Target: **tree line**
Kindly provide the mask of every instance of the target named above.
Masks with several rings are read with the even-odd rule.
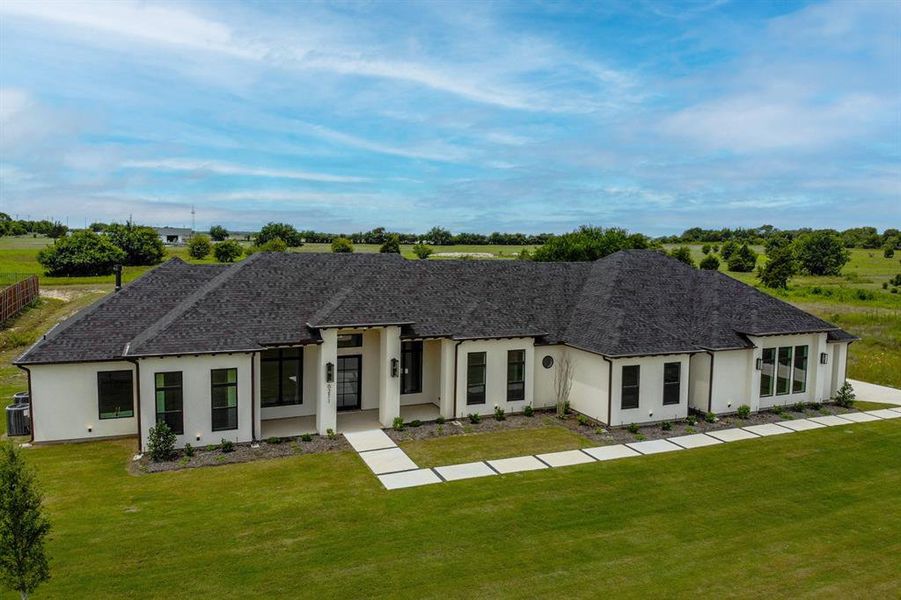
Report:
[[[722,243],[730,241],[740,244],[759,245],[766,245],[773,239],[781,239],[791,241],[801,236],[819,231],[837,236],[846,248],[875,249],[890,247],[896,250],[901,249],[901,230],[894,228],[887,228],[880,234],[877,228],[868,226],[851,228],[845,230],[802,228],[790,230],[780,229],[771,225],[764,225],[754,228],[735,228],[707,229],[696,227],[685,230],[682,234],[657,238],[661,243],[672,244],[687,243],[691,244],[702,243]]]

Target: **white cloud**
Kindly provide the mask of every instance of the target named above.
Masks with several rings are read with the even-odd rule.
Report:
[[[370,181],[368,177],[348,176],[289,169],[275,169],[252,167],[230,163],[189,159],[175,158],[171,159],[133,160],[122,162],[122,168],[164,171],[179,171],[195,173],[199,175],[210,174],[228,176],[248,176],[268,178],[301,180],[318,182],[341,183],[354,183]]]

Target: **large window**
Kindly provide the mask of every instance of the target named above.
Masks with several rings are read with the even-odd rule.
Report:
[[[212,431],[234,430],[238,428],[238,419],[237,407],[238,399],[237,368],[227,368],[225,369],[215,369],[211,371],[211,396],[212,418]]]
[[[260,377],[261,407],[269,407],[302,404],[302,348],[283,348],[264,351],[261,356],[261,370]]]
[[[525,350],[509,350],[507,356],[507,402],[521,401],[525,399]]]
[[[764,348],[762,352],[761,366],[760,395],[762,397],[772,396],[774,392],[774,380],[776,348]]]
[[[792,393],[802,393],[806,391],[806,378],[808,358],[808,346],[804,345],[795,347],[794,362],[794,367],[792,375]]]
[[[414,394],[422,392],[423,341],[409,341],[402,343],[401,366],[402,370],[401,389],[401,394]]]
[[[178,434],[184,434],[183,419],[183,403],[182,372],[157,372],[155,376],[156,423],[165,422],[172,431]]]
[[[790,386],[792,362],[792,347],[780,347],[777,352],[776,395],[784,395],[790,393]]]
[[[634,409],[639,407],[639,395],[640,365],[629,365],[622,368],[621,397],[621,409]]]
[[[109,419],[133,417],[134,411],[133,374],[131,370],[97,372],[98,382],[98,393],[99,419]]]
[[[681,362],[669,362],[664,364],[663,399],[663,405],[670,405],[679,404],[680,400],[681,374]]]
[[[486,401],[486,352],[477,352],[467,354],[467,405],[484,404]]]

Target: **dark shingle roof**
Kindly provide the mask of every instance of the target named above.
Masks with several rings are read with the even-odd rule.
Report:
[[[270,345],[316,343],[320,327],[390,324],[402,325],[403,336],[464,338],[534,336],[544,343],[564,343],[608,356],[678,353],[751,346],[746,335],[829,331],[829,340],[850,340],[854,337],[803,311],[722,274],[697,270],[654,251],[623,251],[592,263],[537,263],[525,261],[407,261],[396,255],[279,253],[262,253],[230,266],[189,265],[174,259],[60,325],[18,360],[22,363],[98,360],[137,356],[253,350]]]

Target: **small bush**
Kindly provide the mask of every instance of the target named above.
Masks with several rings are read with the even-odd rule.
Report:
[[[693,434],[697,431],[693,428],[695,427],[686,427],[685,432],[687,434]]]
[[[194,456],[195,452],[195,450],[191,444],[190,443],[186,443],[183,450],[184,456],[189,458]]]
[[[534,411],[532,405],[528,405],[524,407],[524,415],[527,417],[531,417],[534,415]]]
[[[856,299],[863,301],[868,301],[873,300],[877,297],[872,291],[861,289],[856,289],[854,293]]]
[[[206,451],[211,452],[215,451],[217,448],[218,447],[214,444],[208,444],[205,448]]]
[[[176,435],[168,426],[165,422],[161,422],[150,429],[148,439],[148,446],[151,459],[155,462],[160,462],[168,460],[173,456],[176,439]]]
[[[579,416],[578,414],[577,420],[578,424],[582,426],[589,426],[590,422],[589,418],[585,415],[580,414]]]
[[[661,430],[664,431],[671,431],[673,427],[672,423],[668,421],[665,421],[661,423]]]
[[[694,415],[692,414],[687,416],[685,420],[688,425],[691,426],[695,426],[698,422],[698,418]]]
[[[802,402],[796,402],[798,403],[794,403],[791,407],[792,412],[798,412],[802,413],[805,412],[805,404]]]
[[[717,420],[715,413],[711,412],[707,412],[705,415],[705,421],[708,423],[715,423]]]
[[[607,433],[607,430],[603,427],[599,426],[595,428],[594,433],[597,435],[603,435]]]
[[[269,444],[279,444],[283,442],[282,438],[273,436],[275,437],[270,437],[265,441]]]
[[[635,440],[638,441],[644,441],[646,438],[647,437],[642,434],[639,434],[635,435]]]
[[[715,255],[709,254],[700,261],[699,266],[702,270],[711,270],[715,271],[719,269],[720,265],[720,261]]]
[[[311,442],[313,438],[312,434],[306,433],[305,433],[300,436],[301,441],[304,442]]]
[[[567,400],[564,403],[564,414],[570,414],[571,412],[570,402],[571,401]]]
[[[393,419],[392,428],[396,431],[403,431],[405,427],[404,422],[402,417],[398,416]]]
[[[212,250],[212,245],[209,238],[201,234],[191,236],[187,244],[188,253],[191,257],[198,260],[206,258]]]
[[[215,257],[218,262],[227,263],[233,262],[239,258],[243,252],[243,248],[237,241],[231,240],[227,240],[214,244],[213,252]]]
[[[819,411],[822,407],[822,403],[818,402],[812,402],[808,404],[808,405],[810,409]]]
[[[413,246],[412,251],[419,259],[424,260],[428,258],[433,252],[432,248],[420,243]]]
[[[751,410],[748,405],[743,404],[738,407],[737,412],[738,417],[742,419],[748,419],[750,415]]]
[[[409,424],[409,426],[416,428],[421,426],[422,424],[421,420],[416,419],[412,420]]]
[[[233,441],[223,438],[222,437],[220,444],[220,448],[221,452],[226,453],[232,453],[235,449],[235,445]]]
[[[352,242],[350,239],[343,237],[337,237],[332,241],[331,245],[331,249],[333,253],[354,253],[354,247]]]
[[[495,420],[499,421],[503,421],[506,419],[506,415],[504,411],[501,407],[497,406],[495,406],[494,411],[494,416]]]
[[[436,424],[441,425],[445,423],[445,419],[443,416],[439,415],[435,420]]]
[[[629,432],[633,434],[637,434],[639,431],[639,427],[636,423],[631,423],[627,428]]]
[[[481,420],[481,416],[476,413],[472,413],[468,415],[468,416],[470,423],[474,424],[478,424]]]
[[[836,393],[833,399],[837,405],[845,408],[849,408],[853,407],[856,397],[851,384],[846,381],[839,389]]]
[[[335,431],[333,429],[329,428],[328,427],[326,434],[328,439],[331,440],[335,440],[337,439],[337,435]]]

